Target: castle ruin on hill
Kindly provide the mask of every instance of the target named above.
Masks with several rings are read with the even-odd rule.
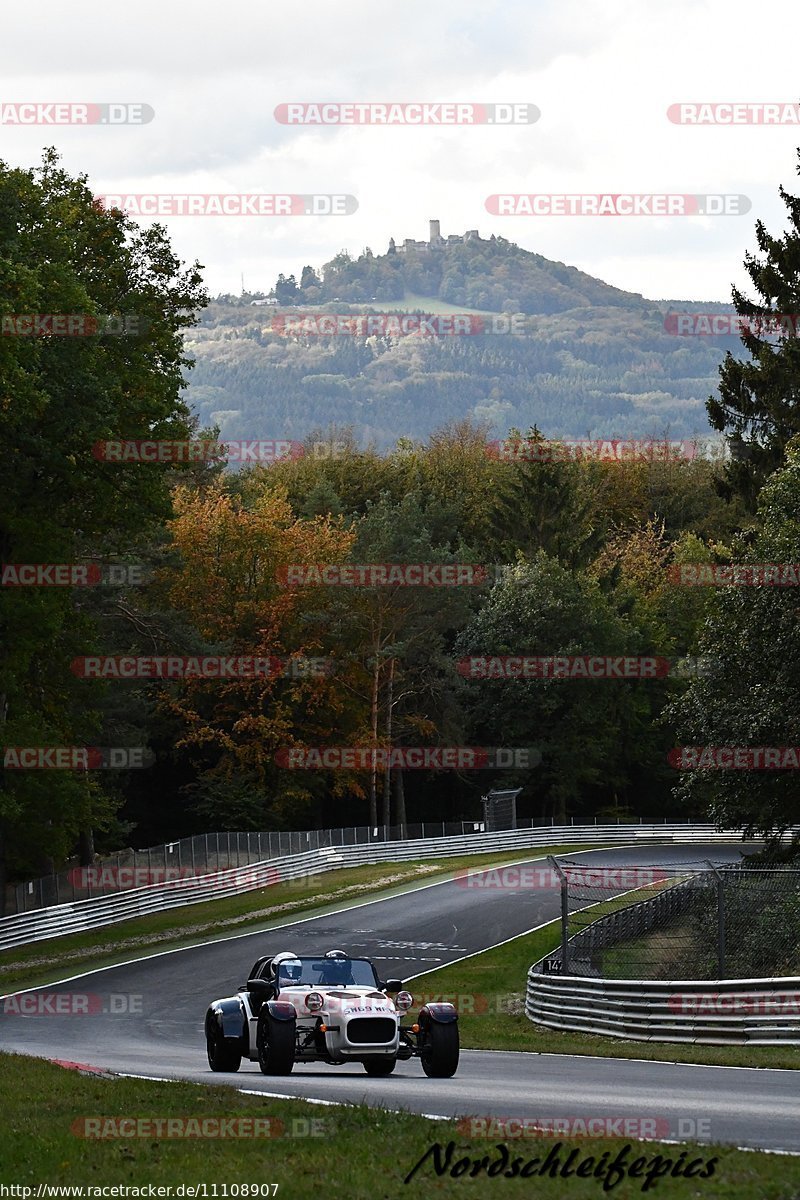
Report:
[[[477,229],[473,230],[468,230],[462,235],[450,234],[445,237],[440,234],[440,220],[429,220],[429,237],[428,241],[406,238],[398,248],[393,238],[390,239],[389,248],[389,253],[411,250],[425,250],[481,240]]]

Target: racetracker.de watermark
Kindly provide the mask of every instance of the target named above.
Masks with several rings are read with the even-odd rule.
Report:
[[[669,751],[667,759],[672,767],[682,770],[796,770],[800,767],[800,746],[760,746],[756,747],[734,746],[678,746]]]
[[[97,747],[75,746],[5,746],[3,750],[3,768],[7,770],[120,770],[143,769],[151,767],[155,761],[155,754],[148,747]]]
[[[149,577],[150,569],[143,564],[107,564],[47,563],[7,564],[0,564],[0,587],[86,587],[103,586],[118,587],[143,585]]]
[[[607,867],[580,867],[566,863],[561,865],[561,873],[550,866],[542,864],[522,864],[476,871],[464,868],[455,871],[454,880],[458,886],[469,889],[490,890],[559,890],[565,877],[570,886],[615,891],[629,891],[665,882],[672,876],[661,868],[646,866]]]
[[[102,993],[30,991],[5,996],[0,999],[0,1013],[4,1016],[18,1016],[31,1018],[48,1017],[113,1015],[137,1015],[143,1013],[143,995],[138,993]]]
[[[579,439],[569,438],[549,440],[511,438],[503,440],[491,441],[486,444],[486,452],[489,457],[506,462],[544,462],[593,461],[610,462],[691,460],[697,456],[698,444],[696,440],[638,439],[609,438],[605,439]]]
[[[532,1117],[500,1116],[493,1115],[465,1117],[456,1122],[458,1131],[463,1137],[506,1141],[520,1139],[565,1138],[631,1138],[642,1140],[711,1138],[712,1123],[710,1118],[663,1116],[636,1116],[605,1113],[584,1113],[573,1115],[543,1115]]]
[[[95,196],[95,202],[105,209],[122,211],[131,217],[153,218],[186,216],[239,217],[251,216],[258,217],[345,216],[354,214],[358,209],[358,199],[351,194],[230,193],[163,193],[109,194]]]
[[[739,216],[746,214],[751,209],[751,200],[745,195],[735,194],[599,193],[595,194],[491,194],[485,201],[485,209],[494,216],[575,216],[580,217],[603,216],[625,217],[634,216],[654,217]]]
[[[800,104],[793,102],[753,102],[741,101],[687,102],[672,103],[667,110],[667,117],[673,124],[694,126],[705,125],[783,125],[800,126]]]
[[[468,679],[495,680],[524,679],[556,680],[603,679],[611,680],[663,678],[671,672],[671,659],[659,657],[605,656],[592,655],[574,656],[548,656],[516,655],[484,656],[463,657],[456,664],[458,673]]]
[[[82,890],[114,893],[152,886],[179,885],[181,892],[194,886],[208,892],[217,888],[227,894],[232,889],[239,891],[254,891],[283,884],[288,887],[316,887],[322,885],[322,874],[307,872],[284,879],[279,868],[272,866],[226,868],[216,871],[210,869],[179,866],[127,866],[105,863],[97,866],[74,868],[69,871],[67,878],[72,887]]]
[[[334,671],[334,660],[322,657],[309,657],[302,655],[283,657],[259,656],[175,656],[171,655],[145,656],[110,655],[77,657],[71,661],[71,670],[78,678],[127,680],[138,679],[157,679],[172,680],[195,679],[211,680],[268,679],[286,678],[296,680],[327,677]]]
[[[272,1116],[232,1117],[189,1116],[185,1117],[130,1116],[126,1117],[85,1116],[76,1118],[71,1124],[71,1131],[74,1136],[90,1140],[257,1140],[292,1138],[326,1137],[330,1135],[331,1125],[328,1119],[297,1117],[288,1122]]]
[[[768,992],[733,993],[705,992],[677,993],[669,997],[668,1004],[671,1011],[678,1014],[695,1016],[716,1015],[790,1016],[796,1018],[800,1017],[800,992]]]
[[[0,336],[32,338],[45,337],[138,337],[144,335],[149,327],[149,320],[137,314],[42,313],[0,313]]]
[[[348,587],[440,587],[479,586],[496,579],[503,569],[496,565],[487,565],[463,563],[386,563],[358,564],[347,563],[343,564],[292,564],[276,568],[276,582],[283,587],[335,586]]]
[[[531,332],[530,319],[524,314],[494,314],[486,316],[466,313],[430,314],[400,313],[396,312],[351,314],[330,312],[306,314],[276,315],[271,318],[270,331],[282,336],[309,337],[425,337],[430,338],[484,336],[529,336]]]
[[[287,439],[253,439],[222,441],[195,439],[180,440],[126,439],[94,442],[91,456],[100,461],[114,463],[178,463],[211,462],[269,463],[300,458],[310,452],[303,442]]]
[[[746,333],[759,337],[773,336],[782,337],[796,337],[800,332],[800,314],[771,313],[760,316],[744,316],[733,313],[704,313],[700,312],[684,313],[671,312],[664,315],[663,326],[665,332],[673,336],[699,336],[704,337],[717,336],[734,337]]]
[[[149,123],[155,118],[155,111],[151,105],[143,103],[107,102],[93,102],[89,103],[73,102],[26,101],[22,102],[0,102],[0,126],[33,126],[144,125]]]
[[[508,1015],[518,1012],[523,1002],[521,994],[489,994],[469,992],[453,993],[421,992],[411,992],[413,998],[412,1009],[418,1009],[428,1004],[441,1003],[451,1004],[460,1015]]]
[[[526,769],[534,767],[541,761],[541,754],[537,749],[528,747],[469,747],[463,746],[429,747],[282,747],[275,753],[274,760],[278,766],[294,770],[433,770]]]
[[[311,125],[442,126],[499,125],[503,126],[532,124],[540,119],[541,112],[535,104],[523,102],[437,102],[417,101],[395,102],[324,102],[287,102],[279,104],[274,111],[275,121],[285,125]]]
[[[667,576],[670,583],[681,586],[794,587],[800,585],[800,563],[768,564],[727,564],[705,563],[682,563],[670,565],[667,569]]]

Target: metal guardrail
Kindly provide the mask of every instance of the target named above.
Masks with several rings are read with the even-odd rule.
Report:
[[[559,1031],[601,1033],[613,1037],[646,1041],[712,1044],[743,1044],[747,1043],[800,1045],[800,978],[792,977],[710,981],[668,981],[617,980],[543,974],[536,970],[536,963],[528,972],[525,1012],[531,1021]]]
[[[97,860],[88,868],[77,866],[19,883],[7,890],[7,915],[68,903],[160,882],[184,875],[201,875],[254,864],[270,859],[322,848],[441,836],[455,836],[483,830],[482,822],[460,820],[413,823],[400,826],[364,826],[293,831],[241,832],[216,832],[200,834],[139,850],[129,848]],[[519,825],[534,827],[534,822],[530,820]]]
[[[250,866],[190,877],[10,916],[0,920],[0,949],[92,930],[149,914],[248,892],[331,870],[383,862],[412,861],[494,851],[536,848],[567,844],[623,844],[707,842],[741,842],[739,831],[718,832],[713,826],[661,825],[586,825],[537,828],[389,842],[376,842],[369,845],[336,846],[270,859]]]
[[[739,1044],[748,1043],[800,1045],[800,977],[768,977],[729,979],[656,980],[601,977],[592,966],[593,954],[619,942],[636,938],[687,910],[700,887],[711,887],[725,869],[712,869],[684,879],[654,895],[601,916],[528,968],[525,1009],[529,1020],[559,1031],[600,1033],[613,1037],[646,1041],[715,1044]],[[767,872],[731,868],[734,877]],[[564,973],[565,960],[569,971],[580,970],[582,974]],[[578,912],[590,912],[594,903]]]

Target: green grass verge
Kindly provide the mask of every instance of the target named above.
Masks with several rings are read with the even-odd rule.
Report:
[[[724,1065],[800,1069],[800,1047],[747,1045],[737,1046],[689,1045],[661,1042],[642,1042],[598,1035],[559,1032],[531,1022],[524,1013],[524,996],[528,967],[560,943],[560,922],[554,921],[533,933],[520,936],[503,945],[419,977],[408,988],[423,1001],[438,996],[456,1003],[460,1011],[461,1042],[465,1048],[525,1051],[539,1053],[571,1054]]]
[[[399,1196],[422,1200],[435,1196],[492,1197],[510,1195],[587,1200],[605,1196],[600,1179],[534,1177],[520,1180],[434,1174],[430,1158],[406,1186],[403,1180],[434,1143],[456,1143],[452,1163],[467,1155],[475,1162],[488,1155],[491,1163],[499,1157],[496,1141],[470,1140],[453,1123],[356,1106],[319,1107],[308,1103],[242,1095],[231,1088],[81,1075],[37,1059],[0,1054],[0,1087],[4,1098],[0,1140],[0,1182],[36,1190],[37,1185],[144,1188],[206,1185],[208,1197],[225,1195],[220,1185],[257,1185],[278,1184],[277,1200],[319,1200],[320,1196],[353,1200],[379,1200]],[[676,1164],[683,1148],[688,1152],[684,1161],[717,1159],[711,1179],[666,1178],[648,1192],[672,1200],[700,1197],[716,1200],[789,1200],[800,1193],[800,1159],[705,1146],[679,1147],[608,1139],[580,1139],[558,1144],[549,1139],[507,1141],[510,1158],[541,1159],[556,1146],[562,1164],[572,1148],[578,1152],[572,1167],[592,1156],[596,1163],[606,1151],[610,1160],[627,1144],[629,1163],[640,1155],[650,1162],[658,1154]],[[153,1126],[147,1136],[97,1139],[78,1135],[86,1119],[100,1119],[94,1130],[110,1130],[109,1122],[122,1120],[239,1121],[268,1121],[275,1136],[180,1139],[160,1136]],[[621,1200],[642,1195],[643,1178],[623,1180],[612,1192]],[[129,1124],[118,1128],[142,1130]]]
[[[669,923],[646,934],[600,951],[600,970],[604,976],[621,980],[646,978],[655,980],[716,978],[714,972],[704,963],[709,947],[698,945],[698,928],[687,917]]]
[[[552,853],[561,854],[591,848],[585,845],[549,847],[545,850],[507,851],[413,862],[385,863],[325,872],[297,881],[289,881],[227,898],[195,904],[121,922],[94,931],[35,942],[3,952],[0,964],[0,993],[51,982],[63,976],[112,965],[151,952],[175,949],[238,933],[264,929],[300,914],[306,916],[407,889],[410,884],[422,885],[449,877],[455,869],[524,861]]]
[[[489,310],[483,310],[460,305],[456,305],[438,298],[406,291],[402,300],[372,302],[371,306],[381,311],[408,311],[419,310],[426,314],[472,314],[493,316],[497,314]]]

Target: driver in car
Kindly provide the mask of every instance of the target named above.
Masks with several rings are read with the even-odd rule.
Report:
[[[341,986],[354,985],[350,961],[346,954],[340,950],[326,952],[324,965],[320,971],[319,984],[326,986]]]
[[[282,987],[291,987],[300,981],[302,973],[302,965],[295,955],[289,952],[281,952],[273,958],[271,966],[271,973],[277,992]]]

